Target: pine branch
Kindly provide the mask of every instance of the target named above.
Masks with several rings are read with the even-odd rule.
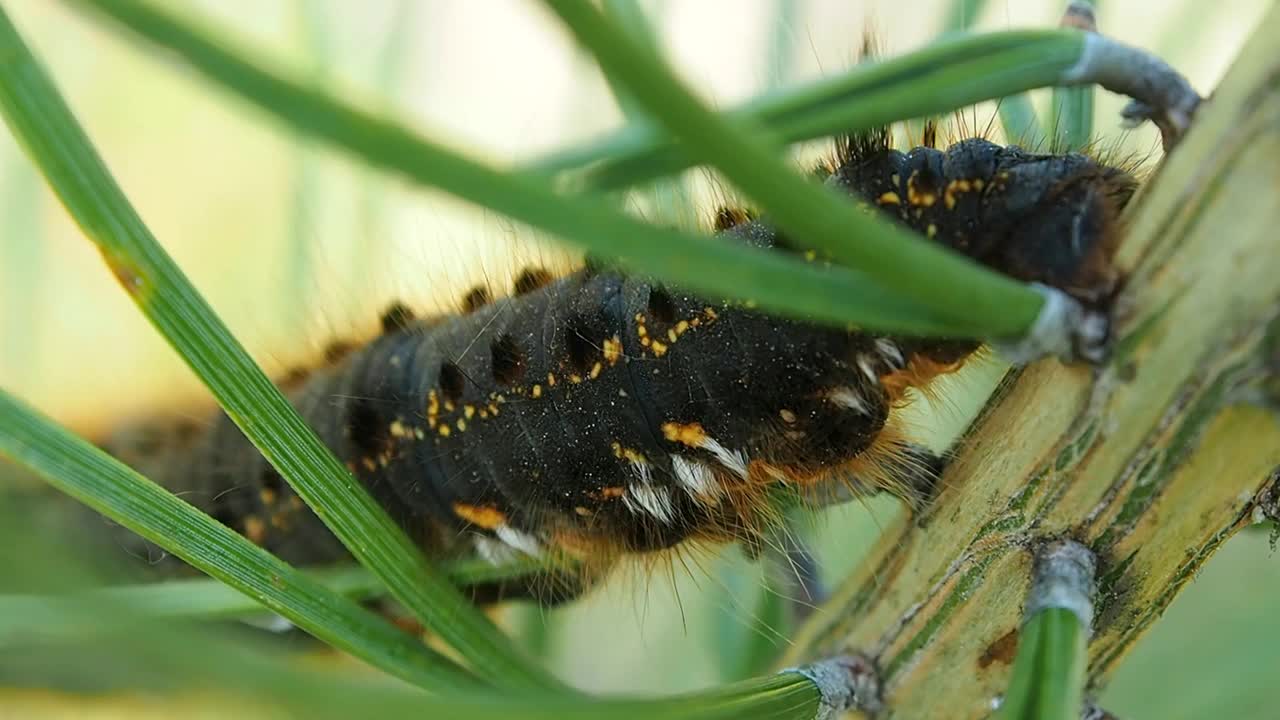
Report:
[[[945,477],[943,492],[923,517],[905,519],[886,533],[864,563],[807,626],[786,662],[847,651],[864,652],[879,664],[887,718],[932,718],[945,706],[947,718],[985,718],[1007,686],[1031,570],[1031,547],[1045,538],[1071,536],[1097,555],[1099,588],[1089,659],[1089,682],[1098,685],[1215,550],[1237,529],[1274,510],[1280,483],[1280,414],[1258,400],[1260,384],[1274,373],[1274,348],[1280,328],[1280,257],[1273,232],[1280,220],[1280,89],[1275,82],[1280,65],[1269,40],[1280,33],[1280,9],[1272,9],[1138,204],[1120,258],[1129,275],[1114,357],[1100,373],[1043,361],[1007,380],[962,444]]]

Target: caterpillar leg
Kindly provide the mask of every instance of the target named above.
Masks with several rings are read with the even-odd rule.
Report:
[[[804,500],[812,508],[830,507],[884,492],[889,492],[901,498],[917,514],[935,497],[939,487],[938,479],[945,464],[945,458],[920,445],[907,443],[895,455],[892,478],[878,477],[874,478],[862,477],[847,469],[835,472],[827,481],[807,489]],[[772,533],[772,542],[747,543],[747,553],[768,564],[770,573],[777,584],[777,591],[789,600],[790,616],[793,623],[800,623],[828,598],[829,589],[823,579],[821,565],[806,541],[784,525]]]
[[[543,607],[554,607],[574,601],[594,586],[594,579],[574,570],[555,570],[546,572],[490,581],[466,586],[462,589],[476,605],[484,606],[513,601],[532,601]]]
[[[768,563],[767,574],[772,578],[778,592],[787,600],[791,625],[798,625],[811,615],[815,608],[825,602],[829,595],[829,588],[823,579],[821,565],[804,539],[791,532],[779,533],[778,541],[764,557],[764,561]]]
[[[936,495],[939,489],[939,480],[947,458],[923,446],[913,443],[903,443],[888,460],[878,463],[872,477],[864,476],[856,470],[845,468],[834,470],[825,481],[805,490],[804,498],[806,504],[818,508],[840,505],[884,492],[897,496],[916,512],[924,508]]]

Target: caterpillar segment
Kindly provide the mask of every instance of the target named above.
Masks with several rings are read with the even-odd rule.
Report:
[[[778,528],[772,494],[783,489],[820,504],[884,490],[912,500],[930,494],[938,459],[910,441],[895,419],[911,393],[960,368],[980,347],[974,340],[913,338],[841,329],[766,314],[743,303],[713,300],[596,262],[558,279],[535,267],[522,272],[508,297],[494,298],[485,287],[466,294],[459,316],[416,320],[405,306],[392,306],[383,317],[381,337],[332,355],[327,364],[282,385],[299,412],[402,527],[434,558],[477,554],[498,563],[519,555],[576,557],[587,574],[551,584],[570,597],[621,555],[661,551],[687,541],[733,542],[757,548]],[[941,149],[893,150],[883,130],[846,138],[821,173],[827,183],[928,238],[1017,279],[1058,287],[1087,305],[1106,308],[1119,282],[1111,266],[1121,211],[1137,186],[1132,174],[1080,154],[1042,155],[973,138]],[[176,440],[122,456],[229,526],[292,563],[309,566],[343,560],[347,553],[224,415]],[[817,258],[747,211],[726,208],[716,212],[714,224],[723,240]],[[474,590],[478,602],[538,592],[531,581]]]

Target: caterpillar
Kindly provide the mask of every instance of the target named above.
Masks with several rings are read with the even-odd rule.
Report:
[[[740,542],[758,549],[779,521],[771,497],[779,490],[814,498],[886,491],[909,498],[928,494],[936,458],[912,443],[895,419],[908,394],[961,367],[981,346],[968,339],[924,339],[823,325],[771,315],[743,303],[712,299],[595,261],[558,279],[537,266],[524,269],[505,298],[480,287],[467,294],[457,316],[418,318],[398,303],[383,313],[381,335],[363,346],[334,345],[323,366],[279,381],[297,410],[389,513],[434,558],[478,554],[498,564],[515,556],[553,554],[577,559],[581,573],[562,595],[572,596],[623,556],[658,552],[688,542]],[[1041,154],[972,137],[940,150],[927,132],[926,144],[904,153],[893,149],[883,129],[844,137],[818,174],[827,184],[924,236],[1013,278],[1059,288],[1085,305],[1106,310],[1120,282],[1110,260],[1122,231],[1120,215],[1138,185],[1132,171],[1080,154]],[[173,427],[141,444],[130,430],[105,443],[107,449],[256,543],[297,565],[319,565],[346,559],[346,551],[225,415],[208,424]],[[823,261],[747,210],[723,207],[713,218],[719,239]],[[532,585],[473,588],[477,602],[538,593]],[[151,556],[140,537],[122,541],[138,556]]]

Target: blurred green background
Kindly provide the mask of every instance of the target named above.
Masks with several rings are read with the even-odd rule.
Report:
[[[524,262],[565,266],[571,255],[504,219],[369,173],[340,156],[292,137],[153,52],[144,52],[55,2],[16,0],[4,4],[51,71],[112,170],[153,231],[250,351],[270,371],[313,358],[330,338],[368,333],[382,307],[396,297],[424,310],[451,310],[466,287],[483,281],[501,290]],[[615,127],[622,119],[608,88],[543,9],[530,0],[168,0],[167,5],[206,14],[285,65],[363,104],[386,109],[425,131],[502,164],[515,164]],[[0,135],[0,384],[82,433],[97,434],[136,417],[199,415],[211,404],[196,380],[136,311],[7,134]],[[751,638],[786,641],[752,620],[760,613],[765,570],[729,551],[692,553],[671,568],[631,568],[582,602],[560,610],[511,609],[506,617],[525,642],[574,684],[593,690],[674,692],[725,680]],[[864,29],[871,24],[888,54],[914,49],[947,29],[961,6],[980,30],[1055,25],[1062,1],[993,2],[801,0],[668,0],[643,3],[663,50],[689,80],[722,108],[782,84],[840,71],[855,61]],[[1267,601],[1280,591],[1280,570],[1261,533],[1247,533],[1230,543],[1126,662],[1102,702],[1126,718],[1275,717],[1265,706],[1271,669],[1280,666],[1280,627]],[[1101,30],[1165,56],[1203,91],[1210,91],[1266,4],[1263,0],[1232,0],[1229,13],[1192,2],[1104,2],[1098,11]],[[880,500],[826,512],[810,528],[828,580],[839,580],[899,508]],[[1000,366],[990,362],[957,379],[944,407],[913,407],[913,420],[940,448],[962,427],[1000,375]],[[1142,154],[1159,146],[1150,128],[1120,135],[1117,112],[1122,100],[1103,94],[1097,101],[1096,134]],[[88,707],[0,691],[0,718],[87,714]],[[685,179],[704,212],[729,195],[715,180],[695,171]],[[144,706],[120,698],[94,705],[100,712],[136,715]],[[987,128],[991,107],[964,114],[966,127]],[[637,199],[636,211],[664,220],[663,206]]]

